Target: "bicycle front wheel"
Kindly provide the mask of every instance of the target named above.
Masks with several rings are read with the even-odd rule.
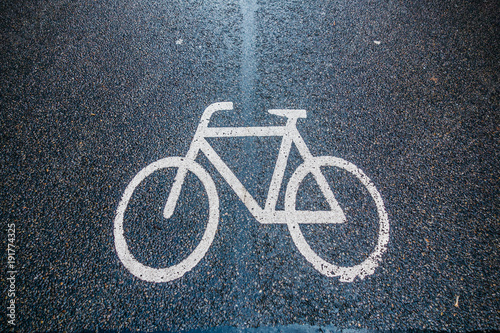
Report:
[[[144,168],[134,177],[125,190],[118,206],[114,222],[114,229],[115,247],[119,258],[125,267],[134,275],[140,279],[150,282],[168,282],[179,278],[196,266],[205,255],[213,240],[217,229],[219,217],[219,201],[215,185],[209,174],[196,162],[179,157],[168,157],[152,163]],[[131,252],[128,245],[125,237],[124,222],[125,213],[134,192],[139,185],[149,176],[155,172],[167,168],[185,168],[196,176],[201,182],[207,195],[209,208],[208,221],[201,240],[194,250],[184,259],[180,263],[164,268],[156,268],[145,265],[138,261]]]
[[[378,238],[375,246],[373,250],[367,258],[359,264],[352,266],[343,266],[328,262],[319,256],[311,247],[305,238],[298,222],[291,219],[287,221],[288,228],[293,240],[301,254],[322,274],[331,277],[338,276],[341,282],[352,282],[357,276],[361,279],[374,273],[375,269],[380,263],[382,255],[386,250],[389,239],[389,221],[382,198],[372,181],[367,177],[363,171],[353,164],[341,158],[328,156],[324,157],[315,157],[305,162],[300,166],[296,170],[292,176],[287,187],[285,201],[285,210],[290,212],[291,218],[296,210],[296,204],[298,188],[306,176],[310,173],[321,172],[320,167],[334,167],[345,170],[356,178],[366,189],[370,195],[376,207],[378,219]]]

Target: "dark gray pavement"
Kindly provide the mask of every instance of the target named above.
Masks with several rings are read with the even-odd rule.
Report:
[[[292,330],[391,329],[419,329],[461,331],[500,329],[499,116],[499,5],[497,1],[167,1],[98,1],[1,2],[1,185],[2,307],[0,329],[28,332],[100,330],[173,331],[227,327],[250,328],[288,327]],[[196,159],[214,178],[220,200],[220,219],[214,241],[202,261],[180,279],[165,283],[149,283],[136,278],[122,264],[115,249],[113,223],[120,199],[131,179],[149,163],[165,157],[186,155],[204,109],[211,103],[232,100],[236,111],[214,115],[213,126],[264,126],[285,124],[265,111],[274,108],[306,109],[309,117],[298,121],[298,128],[314,156],[333,155],[354,163],[373,181],[384,201],[390,224],[389,244],[374,274],[348,284],[320,274],[298,251],[285,225],[260,225],[203,155]],[[164,223],[160,213],[174,173],[156,175],[133,195],[125,225],[131,252],[143,263],[157,268],[177,263],[194,249],[203,235],[207,201],[196,177],[191,177],[181,195],[187,213],[175,223]],[[376,244],[377,224],[373,203],[346,174],[330,178],[336,197],[353,222],[344,226],[302,226],[311,247],[334,262],[349,266],[361,262]],[[211,144],[260,204],[265,201],[280,141],[276,138],[211,139]],[[323,197],[299,193],[304,209],[321,209]],[[294,147],[285,175],[285,184],[301,161]],[[284,185],[277,206],[283,209]]]

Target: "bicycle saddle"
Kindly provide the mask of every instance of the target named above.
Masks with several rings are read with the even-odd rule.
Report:
[[[298,110],[292,109],[271,109],[267,111],[271,114],[278,116],[290,118],[306,118],[307,114],[307,110],[296,109]]]

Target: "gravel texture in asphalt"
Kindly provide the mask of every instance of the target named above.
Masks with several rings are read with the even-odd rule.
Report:
[[[462,331],[500,329],[499,262],[499,5],[497,1],[290,1],[146,1],[128,0],[66,1],[7,1],[1,4],[1,111],[0,198],[3,307],[0,328],[24,332],[103,330],[177,331],[223,327],[306,329],[421,329]],[[204,109],[214,102],[234,101],[234,110],[214,114],[210,127],[282,126],[286,120],[265,112],[269,109],[306,109],[308,118],[298,120],[297,127],[313,156],[337,156],[356,165],[370,178],[384,202],[390,226],[388,246],[373,274],[350,283],[322,275],[298,250],[286,224],[259,224],[204,153],[195,159],[213,178],[219,200],[219,217],[215,237],[204,258],[184,276],[166,283],[145,282],[130,273],[117,256],[114,232],[116,213],[124,191],[135,175],[152,162],[170,156],[186,156]],[[175,213],[168,221],[161,216],[177,170],[167,167],[148,176],[133,192],[122,223],[130,252],[142,264],[159,269],[183,262],[202,240],[210,205],[201,180],[189,171]],[[363,262],[376,247],[380,223],[374,200],[353,174],[333,166],[321,168],[348,221],[343,224],[300,224],[300,229],[312,249],[327,261],[349,267]],[[208,138],[211,146],[261,206],[265,204],[281,141],[279,137]],[[297,210],[324,210],[329,207],[310,173],[297,191]],[[297,146],[292,146],[276,204],[278,211],[285,208],[286,185],[303,160]]]

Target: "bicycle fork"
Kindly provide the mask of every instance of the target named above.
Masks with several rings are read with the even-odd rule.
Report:
[[[169,219],[174,213],[178,198],[179,198],[183,183],[187,173],[187,166],[181,166],[178,170],[173,183],[171,190],[169,194],[164,208],[163,215],[165,219]],[[199,147],[195,147],[193,143],[188,152],[188,153],[184,159],[189,160],[194,160],[199,150]],[[196,142],[194,139],[192,143]]]

